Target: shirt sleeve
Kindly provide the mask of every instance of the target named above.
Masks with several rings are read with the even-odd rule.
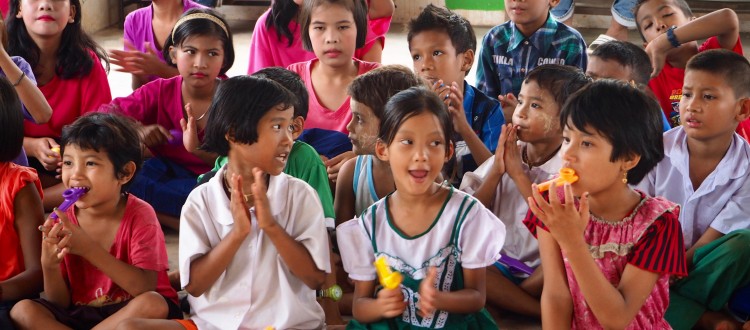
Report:
[[[328,179],[326,168],[322,161],[313,148],[305,145],[297,149],[304,154],[298,159],[304,163],[293,167],[298,170],[289,174],[296,177],[309,184],[316,192],[320,200],[324,215],[326,227],[333,229],[335,226],[335,214],[333,206],[333,199],[331,190]]]
[[[130,214],[133,225],[132,232],[130,239],[130,259],[133,266],[143,269],[157,271],[166,271],[168,268],[168,260],[164,236],[153,208],[144,202],[134,207]]]
[[[188,198],[182,209],[180,220],[179,243],[179,267],[181,287],[183,288],[190,283],[190,266],[192,261],[204,255],[210,251],[212,247],[207,234],[208,228],[205,227],[204,221],[209,222],[213,220],[209,219],[204,220],[203,217],[208,217],[209,212],[202,193],[194,191]]]
[[[542,221],[535,215],[531,209],[529,209],[526,216],[523,221],[524,224],[529,230],[534,237],[538,239],[537,233],[537,229],[539,228],[546,231],[549,231]],[[549,195],[548,197],[549,191],[541,193],[545,201],[549,201]]]
[[[482,268],[491,265],[500,258],[500,252],[504,244],[506,233],[505,225],[490,211],[483,206],[478,200],[471,198],[472,201],[468,210],[461,215],[463,224],[460,229],[458,245],[461,250],[461,263],[463,268],[472,269]]]
[[[110,104],[107,110],[119,113],[132,118],[144,125],[149,125],[156,124],[156,119],[158,104],[158,96],[159,90],[161,79],[157,79],[142,86],[137,89],[129,96],[115,98]]]
[[[376,271],[374,267],[375,256],[371,240],[364,222],[368,222],[374,211],[372,206],[361,216],[343,223],[337,227],[337,239],[344,269],[351,279],[359,281],[368,281],[377,280]]]
[[[481,133],[481,139],[492,154],[496,151],[502,125],[505,124],[505,120],[502,109],[499,102],[493,102],[494,106],[489,109],[490,113],[487,115],[485,123],[483,123],[483,130]]]
[[[460,185],[458,189],[471,195],[475,194],[486,178],[491,170],[494,163],[494,156],[489,158],[483,163],[475,170],[470,172],[466,172],[463,177]]]
[[[101,105],[107,104],[112,101],[111,93],[109,83],[107,79],[107,75],[98,57],[92,53],[92,58],[94,62],[91,71],[87,77],[82,78],[84,81],[81,87],[81,115],[93,111],[97,111]]]
[[[316,193],[311,187],[300,180],[294,182],[290,177],[290,190],[293,197],[293,201],[287,201],[287,205],[292,208],[289,221],[294,224],[291,228],[290,236],[306,248],[318,268],[330,274],[330,257],[327,232],[321,203]]]
[[[685,260],[685,253],[681,227],[678,219],[679,207],[674,210],[663,214],[650,226],[646,230],[634,247],[632,252],[628,258],[628,263],[648,271],[656,273],[683,276],[687,276],[687,268]]]
[[[492,33],[492,29],[483,38],[477,69],[476,80],[476,85],[478,89],[491,98],[496,98],[500,93],[501,85],[495,72],[495,65],[493,60],[493,56]]]
[[[587,67],[587,60],[588,60],[586,52],[587,48],[585,42],[582,38],[578,37],[577,40],[578,46],[576,47],[577,51],[573,51],[569,53],[569,57],[566,62],[567,65],[575,66],[579,68],[584,72],[586,71]]]
[[[13,56],[12,59],[16,65],[36,87],[37,83],[33,70],[26,60],[21,57],[17,56]],[[29,120],[35,122],[32,115],[29,112],[24,104],[22,102],[22,109],[24,118]]]
[[[136,13],[131,13],[126,16],[124,21],[123,42],[123,50],[133,50],[128,47],[128,43],[135,46],[136,45],[135,40],[133,33],[135,31],[134,14]]]
[[[727,202],[711,223],[710,227],[724,234],[737,230],[750,228],[750,220],[747,215],[750,214],[750,178],[744,177],[742,186],[734,192]],[[745,143],[737,137],[734,143]]]

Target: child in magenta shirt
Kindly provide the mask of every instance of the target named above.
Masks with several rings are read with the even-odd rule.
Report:
[[[228,29],[228,24],[211,9],[191,9],[177,23],[165,47],[164,54],[170,64],[176,65],[180,75],[167,79],[158,79],[146,84],[127,97],[115,99],[110,107],[135,119],[141,123],[140,129],[146,145],[155,156],[144,163],[144,171],[134,179],[132,193],[150,203],[156,210],[162,223],[175,229],[179,228],[178,216],[187,197],[194,186],[198,175],[209,171],[217,156],[197,149],[197,140],[201,137],[215,89],[219,82],[218,76],[224,74],[232,65],[234,58],[231,33]],[[188,150],[179,135],[193,144]]]
[[[259,17],[255,25],[250,45],[248,75],[264,68],[274,66],[286,67],[291,64],[310,60],[316,57],[310,49],[304,49],[300,37],[300,26],[295,18],[300,12],[301,0],[278,0],[272,2],[271,8]],[[354,57],[365,61],[380,62],[386,35],[389,29],[394,9],[393,0],[369,0],[368,3],[369,9],[367,14],[368,18],[367,33],[365,43],[355,51]]]
[[[81,0],[52,1],[40,3],[30,1],[12,0],[7,22],[9,39],[8,55],[23,57],[33,69],[38,86],[53,111],[50,120],[43,124],[37,124],[30,120],[24,121],[24,148],[29,156],[29,164],[38,171],[45,192],[44,207],[48,211],[61,202],[61,194],[64,189],[59,180],[60,156],[53,148],[57,147],[63,126],[71,123],[82,114],[95,110],[101,105],[111,101],[111,94],[105,70],[100,61],[107,60],[106,54],[84,31],[81,25]],[[47,20],[37,20],[44,15]]]
[[[164,237],[153,210],[149,205],[126,191],[141,166],[143,158],[139,135],[133,122],[123,117],[110,114],[93,113],[82,117],[64,129],[61,141],[63,161],[62,180],[66,188],[86,189],[86,193],[65,212],[56,209],[57,221],[50,218],[38,229],[42,231],[41,258],[45,294],[43,299],[22,300],[11,309],[11,318],[17,327],[27,329],[47,329],[65,326],[77,329],[87,329],[95,326],[111,329],[124,319],[135,317],[156,318],[181,317],[176,293],[169,284],[167,276],[168,263]]]
[[[134,90],[146,83],[159,78],[169,78],[179,74],[175,68],[167,64],[163,52],[163,47],[166,43],[170,33],[176,22],[184,12],[194,8],[206,8],[190,0],[152,0],[151,5],[136,10],[127,15],[124,22],[124,40],[125,50],[113,50],[109,52],[113,63],[123,68],[117,70],[132,73],[132,86]]]

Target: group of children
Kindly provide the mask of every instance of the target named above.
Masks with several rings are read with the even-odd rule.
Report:
[[[497,328],[488,308],[541,317],[544,327],[605,328],[748,329],[722,309],[748,315],[735,302],[747,300],[750,281],[749,163],[750,63],[742,55],[737,16],[728,8],[694,19],[684,0],[640,0],[635,7],[635,19],[646,48],[617,40],[599,45],[589,57],[580,33],[549,16],[557,0],[505,0],[510,20],[487,32],[478,59],[477,88],[464,81],[476,57],[475,33],[468,21],[450,10],[428,4],[406,27],[414,71],[399,65],[378,65],[394,6],[390,0],[277,0],[256,25],[251,44],[250,76],[225,77],[235,58],[231,29],[220,15],[189,0],[157,0],[127,17],[124,50],[110,51],[111,62],[133,75],[133,95],[112,100],[106,79],[107,55],[81,30],[81,1],[10,0],[7,30],[0,47],[0,123],[2,130],[0,201],[0,328],[235,329],[319,329],[342,321],[340,314],[352,313],[348,328]],[[169,274],[162,224],[179,230],[179,269]],[[374,262],[381,258],[404,278],[396,288],[380,285]],[[554,181],[546,190],[539,184],[556,177],[561,167],[575,170],[577,182]],[[345,297],[337,304],[315,293],[339,283]],[[185,320],[170,279],[188,293],[189,318]],[[59,209],[66,188],[86,192],[69,209]],[[709,38],[700,48],[694,40]]]

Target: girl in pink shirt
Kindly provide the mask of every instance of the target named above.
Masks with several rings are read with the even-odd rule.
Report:
[[[248,70],[248,75],[264,68],[274,66],[286,67],[293,63],[308,61],[316,57],[311,50],[303,48],[300,36],[300,26],[296,20],[304,0],[274,0],[270,9],[260,16],[255,25],[250,45],[250,56]],[[386,35],[389,29],[394,9],[393,0],[369,0],[367,16],[368,20],[365,43],[355,51],[354,57],[365,61],[380,62]]]
[[[228,24],[211,9],[190,9],[177,21],[165,46],[164,55],[170,65],[175,66],[181,75],[166,79],[157,79],[142,86],[129,96],[115,99],[109,107],[141,122],[140,129],[145,144],[154,156],[144,164],[144,170],[135,178],[131,192],[153,205],[162,224],[178,229],[180,211],[188,195],[194,186],[198,175],[210,171],[217,155],[198,150],[199,140],[202,136],[214,91],[220,82],[219,76],[225,74],[234,62],[232,36]]]
[[[350,109],[350,98],[346,92],[349,84],[358,76],[375,68],[380,64],[372,62],[366,62],[353,58],[354,50],[364,44],[366,35],[366,9],[363,2],[356,0],[313,0],[305,2],[300,17],[303,47],[315,53],[316,58],[306,62],[291,64],[288,69],[299,74],[307,86],[310,97],[309,110],[304,129],[320,129],[348,134],[346,127],[352,116]],[[329,178],[335,181],[340,166],[347,160],[354,157],[353,152],[348,151],[325,162],[329,169]],[[311,145],[315,146],[315,141],[308,141]]]
[[[62,202],[61,194],[64,189],[58,178],[60,167],[60,154],[56,151],[63,126],[71,123],[83,114],[95,110],[101,105],[111,101],[111,95],[106,73],[101,60],[108,64],[105,52],[84,31],[81,25],[81,0],[42,1],[12,0],[7,18],[9,40],[8,55],[24,57],[33,70],[39,89],[53,110],[51,118],[45,124],[37,124],[30,120],[24,121],[24,148],[29,156],[29,164],[37,170],[44,189],[44,207],[48,211]]]

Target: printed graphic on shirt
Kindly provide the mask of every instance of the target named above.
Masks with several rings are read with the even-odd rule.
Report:
[[[681,125],[679,110],[679,104],[682,97],[682,92],[681,88],[672,90],[669,99],[671,103],[671,109],[669,117],[669,120],[671,127],[676,127]]]

